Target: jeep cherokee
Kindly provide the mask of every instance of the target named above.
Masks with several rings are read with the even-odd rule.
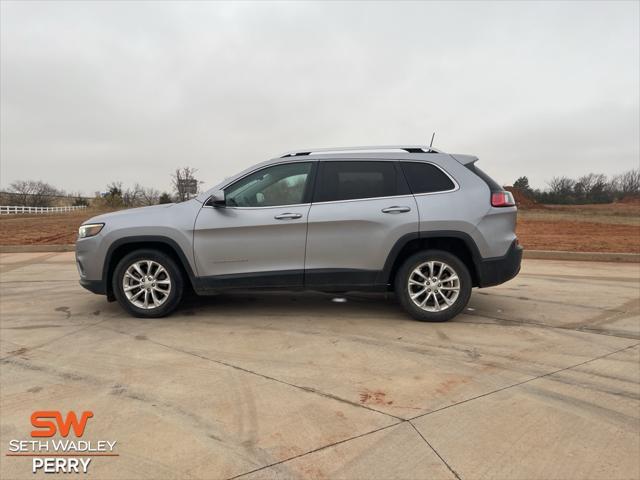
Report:
[[[464,310],[473,288],[500,284],[514,277],[519,271],[522,254],[515,232],[516,208],[513,197],[476,166],[477,156],[449,154],[424,146],[386,146],[294,151],[247,169],[194,198],[185,202],[125,210],[94,217],[80,227],[75,253],[82,287],[116,301],[132,315],[143,317],[162,317],[176,308],[187,285],[202,296],[232,289],[274,289],[334,292],[361,291],[393,291],[404,309],[418,321],[446,321]]]

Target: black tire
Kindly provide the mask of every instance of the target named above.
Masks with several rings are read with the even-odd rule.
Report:
[[[472,280],[468,269],[460,259],[449,252],[438,250],[426,250],[417,253],[408,258],[402,265],[396,275],[394,285],[396,295],[404,310],[416,320],[431,322],[442,322],[450,320],[460,313],[466,306],[470,298],[472,287]],[[454,302],[443,311],[428,311],[415,304],[410,296],[409,285],[409,279],[412,272],[420,265],[430,261],[437,261],[445,263],[453,269],[458,277],[460,290]]]
[[[141,249],[130,253],[124,256],[118,263],[115,269],[112,280],[112,286],[114,294],[118,302],[127,312],[136,317],[147,318],[157,318],[165,316],[171,313],[177,307],[181,300],[184,287],[184,281],[182,273],[180,269],[172,258],[166,254],[157,250],[147,249]],[[124,275],[128,268],[136,262],[145,260],[150,260],[157,263],[163,267],[166,271],[171,284],[171,288],[163,303],[157,307],[150,309],[141,308],[133,304],[127,297],[124,291],[123,282]]]

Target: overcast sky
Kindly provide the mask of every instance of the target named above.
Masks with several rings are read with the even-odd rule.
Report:
[[[577,176],[591,171],[614,174],[640,165],[640,2],[476,2],[462,3],[414,2],[292,3],[124,2],[13,2],[1,1],[1,188],[18,179],[41,179],[63,189],[93,194],[114,179],[169,190],[169,175],[176,166],[193,166],[208,187],[245,167],[295,148],[427,142],[435,129],[435,146],[448,152],[479,155],[480,166],[505,185],[526,174],[533,185],[542,187],[555,175]]]

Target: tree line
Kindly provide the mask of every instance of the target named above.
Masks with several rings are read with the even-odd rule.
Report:
[[[189,167],[177,168],[171,176],[172,192],[163,192],[151,187],[145,187],[138,183],[130,187],[124,187],[122,182],[114,181],[108,184],[106,192],[97,195],[93,198],[85,197],[75,193],[67,193],[43,181],[21,180],[11,183],[7,192],[2,192],[8,199],[3,198],[2,203],[20,206],[47,207],[63,201],[69,204],[113,208],[128,208],[184,201],[196,195],[202,183],[196,179],[196,169]],[[539,203],[562,204],[609,203],[630,196],[640,196],[640,167],[611,177],[601,174],[590,173],[575,179],[563,176],[552,178],[544,189],[535,189],[531,187],[526,176],[519,177],[512,186]]]
[[[19,206],[48,207],[63,203],[75,206],[87,206],[113,208],[128,208],[170,203],[184,201],[196,195],[202,182],[198,181],[195,176],[197,170],[190,167],[177,168],[171,176],[172,192],[163,192],[152,187],[145,187],[138,183],[128,187],[123,186],[123,181],[113,181],[108,184],[105,192],[98,193],[93,197],[85,197],[78,193],[68,193],[40,180],[19,180],[11,183],[7,192],[0,192],[3,196],[1,203]]]
[[[547,189],[534,189],[530,187],[528,178],[524,175],[514,182],[513,186],[531,198],[539,203],[552,204],[573,204],[610,203],[627,197],[640,195],[640,167],[608,178],[605,174],[590,173],[574,179],[565,176],[553,177],[547,184]]]

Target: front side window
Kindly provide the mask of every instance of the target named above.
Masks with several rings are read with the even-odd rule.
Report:
[[[384,197],[397,195],[398,189],[397,171],[393,162],[346,161],[332,162],[323,160],[320,165],[318,188],[314,201],[319,202]]]
[[[304,200],[312,164],[308,162],[300,162],[271,166],[253,173],[239,180],[225,189],[225,198],[227,206],[236,207],[261,207],[291,205],[304,203]]]

